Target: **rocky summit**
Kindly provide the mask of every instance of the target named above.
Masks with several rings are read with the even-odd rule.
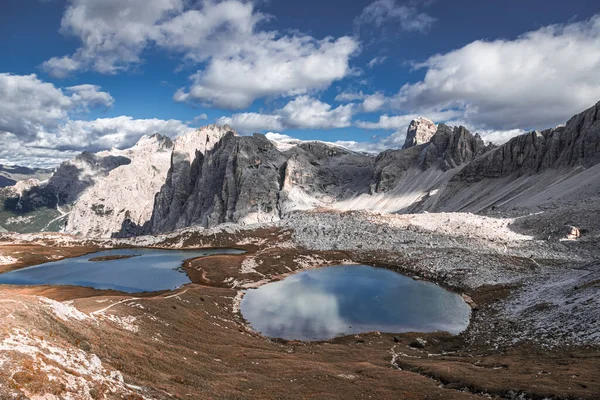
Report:
[[[411,122],[408,128],[406,137],[405,142],[402,148],[405,149],[429,142],[432,137],[436,132],[437,128],[433,121],[426,118],[421,117],[411,121]]]

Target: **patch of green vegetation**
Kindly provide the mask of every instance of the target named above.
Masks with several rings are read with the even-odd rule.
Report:
[[[54,232],[59,231],[64,227],[67,217],[65,214],[64,216],[56,209],[43,207],[32,210],[28,212],[20,212],[17,210],[5,208],[5,202],[15,197],[6,191],[0,191],[0,225],[9,232],[26,233],[31,233],[44,231],[47,232]]]

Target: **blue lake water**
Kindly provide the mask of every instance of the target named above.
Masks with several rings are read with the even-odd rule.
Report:
[[[148,249],[134,248],[136,249],[117,249],[98,252],[75,258],[69,258],[58,261],[46,263],[2,274],[0,274],[0,284],[27,285],[70,285],[88,287],[99,289],[110,289],[130,293],[172,290],[190,282],[186,273],[180,269],[184,260],[208,255],[221,254],[242,254],[244,250],[232,249],[175,250]],[[88,261],[92,258],[114,255],[140,255],[132,258],[101,261]]]
[[[243,316],[255,330],[266,336],[291,340],[326,340],[337,336],[376,331],[391,333],[444,331],[456,335],[468,327],[471,309],[459,295],[432,283],[413,279],[389,270],[361,265],[327,267],[300,272],[279,282],[272,283],[247,291],[242,300],[240,310]]]

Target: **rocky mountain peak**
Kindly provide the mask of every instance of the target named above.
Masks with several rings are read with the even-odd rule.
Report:
[[[152,135],[143,135],[137,142],[131,150],[136,150],[143,149],[149,151],[157,151],[165,149],[169,149],[173,147],[173,141],[169,137],[156,133]]]
[[[201,154],[205,154],[213,148],[215,144],[219,142],[226,134],[230,133],[237,136],[237,132],[227,125],[221,125],[211,124],[189,132],[176,138],[173,148],[174,156],[176,156],[191,163],[196,157],[196,152],[200,152]]]
[[[407,135],[403,147],[405,149],[429,142],[429,141],[438,130],[434,122],[426,118],[420,117],[411,121],[411,122],[407,131]]]
[[[493,145],[487,145],[478,134],[473,135],[463,126],[456,127],[452,128],[444,124],[440,124],[435,134],[431,139],[427,147],[423,161],[423,167],[426,169],[437,164],[441,170],[446,171],[457,167],[473,160],[493,148]]]

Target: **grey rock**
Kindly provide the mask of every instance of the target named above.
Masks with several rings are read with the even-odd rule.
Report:
[[[424,170],[437,164],[440,169],[444,171],[455,168],[470,162],[488,151],[494,146],[486,145],[482,139],[478,134],[473,135],[463,126],[451,128],[441,123],[426,149],[422,165]]]
[[[578,166],[589,167],[600,162],[600,102],[593,107],[571,118],[566,125],[540,132],[535,131],[522,135],[513,138],[506,143],[466,166],[455,176],[455,180],[461,180],[473,182],[488,178],[498,178],[513,174],[521,175],[538,173],[544,170]]]
[[[427,344],[427,341],[421,338],[416,338],[408,344],[410,345],[408,346],[415,348],[425,348]]]

